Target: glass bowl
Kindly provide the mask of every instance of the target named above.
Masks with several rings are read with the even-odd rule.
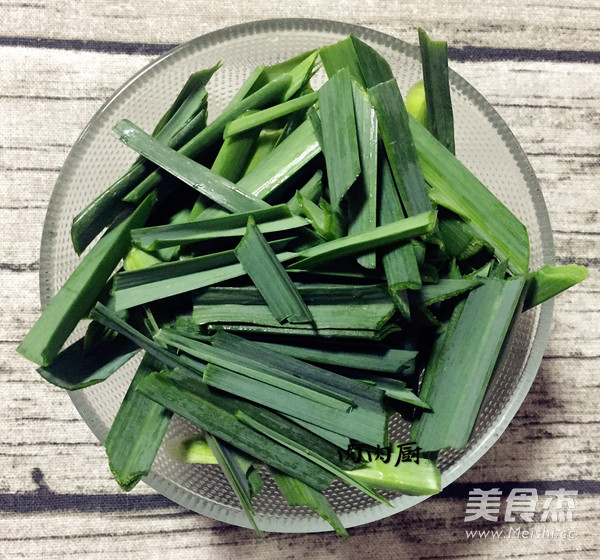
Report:
[[[352,33],[373,46],[390,62],[403,94],[421,75],[418,48],[387,35],[365,28],[331,21],[304,19],[286,19],[255,22],[231,27],[199,37],[172,50],[145,67],[115,92],[90,121],[73,147],[61,171],[50,201],[43,234],[40,264],[40,291],[44,306],[80,262],[71,245],[69,229],[74,215],[123,173],[135,156],[110,134],[116,121],[126,117],[148,131],[152,129],[191,73],[222,61],[222,66],[209,83],[209,111],[214,119],[254,67],[273,63],[310,49],[335,42]],[[472,86],[452,71],[450,76],[456,126],[456,149],[458,157],[525,223],[530,235],[532,269],[554,262],[553,243],[548,215],[535,175],[516,139],[496,112]],[[439,460],[444,488],[471,467],[501,435],[523,401],[537,373],[549,334],[553,304],[547,303],[521,315],[515,323],[494,374],[469,443],[464,449],[441,451]],[[184,465],[169,458],[163,445],[145,482],[161,494],[191,510],[231,524],[248,527],[248,521],[218,466]],[[76,408],[99,440],[103,442],[138,363],[132,361],[103,383],[69,394]],[[291,532],[331,531],[331,527],[308,508],[289,508],[267,472],[263,468],[264,490],[254,501],[257,525],[264,531]],[[345,527],[357,526],[395,514],[426,498],[385,493],[394,507],[384,506],[338,481],[325,492]],[[166,439],[195,433],[194,427],[176,416],[172,421]],[[398,441],[408,441],[408,426],[401,419],[392,419],[390,433]],[[323,78],[319,73],[313,81],[316,87]],[[71,339],[83,335],[81,326]]]

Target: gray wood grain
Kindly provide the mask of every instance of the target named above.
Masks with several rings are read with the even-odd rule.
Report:
[[[440,37],[451,39],[453,47],[472,46],[551,49],[600,50],[597,24],[599,7],[591,0],[571,0],[567,3],[550,0],[504,0],[500,3],[454,0],[438,3],[409,0],[400,4],[392,0],[372,1],[338,7],[326,7],[316,0],[294,3],[264,5],[241,2],[228,2],[205,6],[199,11],[195,2],[170,0],[154,3],[141,2],[125,4],[112,0],[106,2],[67,0],[57,3],[48,0],[26,3],[19,0],[3,0],[0,6],[4,13],[4,36],[103,41],[155,44],[178,43],[223,27],[249,21],[273,18],[318,18],[338,20],[372,27],[406,40],[415,41],[415,28],[421,26]]]
[[[121,556],[128,558],[339,558],[355,557],[442,558],[535,558],[594,559],[598,557],[598,459],[600,325],[600,216],[597,203],[600,142],[600,59],[600,10],[591,0],[573,1],[561,6],[556,0],[519,2],[512,0],[494,6],[457,0],[424,7],[422,2],[351,2],[352,9],[327,9],[313,0],[281,9],[234,2],[200,8],[193,2],[130,3],[67,0],[59,3],[2,0],[0,40],[0,223],[3,227],[0,248],[0,395],[0,558],[91,559]],[[14,350],[39,313],[38,278],[40,241],[46,207],[61,164],[85,124],[111,92],[167,45],[177,43],[228,24],[283,15],[340,19],[369,26],[413,42],[419,24],[457,48],[451,65],[494,105],[522,144],[539,179],[552,222],[558,263],[578,262],[589,267],[590,279],[556,300],[551,339],[533,387],[513,422],[492,449],[448,491],[389,519],[350,530],[353,538],[346,542],[331,534],[269,535],[260,543],[251,533],[186,511],[141,485],[128,496],[119,491],[109,472],[103,448],[83,423],[64,392],[44,382]],[[469,489],[485,483],[552,488],[580,484],[573,523],[534,523],[531,528],[575,531],[575,539],[466,538],[465,529],[509,531],[516,524],[463,522]],[[560,62],[561,57],[571,59],[580,50],[586,51],[585,62]],[[135,46],[118,51],[122,42]],[[36,48],[34,38],[48,48]]]

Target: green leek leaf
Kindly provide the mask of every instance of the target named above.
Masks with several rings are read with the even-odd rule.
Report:
[[[113,134],[128,146],[138,152],[224,208],[232,212],[246,212],[267,207],[267,203],[236,188],[234,184],[191,159],[159,143],[130,121],[123,119],[114,127]]]
[[[226,443],[221,441],[207,433],[206,438],[209,445],[217,459],[218,463],[234,492],[238,498],[247,517],[251,525],[259,537],[263,536],[254,518],[254,513],[251,500],[251,491],[245,471],[237,460],[238,454],[235,448]]]
[[[434,461],[420,457],[418,463],[412,459],[405,461],[399,456],[402,451],[401,444],[392,444],[390,455],[366,462],[363,466],[348,473],[352,477],[376,488],[398,492],[407,495],[432,495],[441,492],[441,474]]]
[[[588,277],[588,271],[585,267],[574,264],[561,266],[544,266],[529,275],[530,281],[527,288],[524,310],[529,309],[546,301],[567,289],[584,280]]]
[[[498,260],[509,259],[509,269],[516,274],[523,274],[528,271],[529,261],[529,242],[526,228],[497,197],[493,194],[450,152],[425,129],[410,117],[409,123],[424,176],[430,187],[430,196],[434,202],[451,210],[471,225],[475,234],[491,246]]]
[[[251,215],[262,233],[283,231],[308,225],[307,221],[297,216],[292,217],[286,204],[260,210],[234,214],[217,218],[179,224],[156,226],[131,231],[132,240],[143,248],[151,251],[159,248],[194,243],[204,240],[225,237],[243,237],[248,219]]]
[[[454,125],[448,73],[448,58],[447,43],[443,41],[431,41],[423,28],[418,31],[423,73],[423,77],[427,110],[427,121],[429,130],[450,152],[455,153],[454,130]]]
[[[124,175],[89,204],[74,218],[71,228],[71,237],[75,251],[80,255],[91,242],[127,205],[122,202],[122,198],[155,169],[154,164],[139,158]],[[206,103],[207,95],[205,86],[219,66],[219,63],[212,68],[194,73],[187,81],[176,100],[157,124],[153,134],[172,147],[178,149],[188,140],[188,136],[197,134],[206,126]],[[140,196],[138,202],[145,198]]]
[[[278,322],[301,323],[310,323],[313,319],[309,310],[284,268],[258,228],[253,218],[249,216],[246,233],[236,248],[235,253],[242,266],[260,292]]]
[[[308,308],[313,318],[313,324],[317,329],[338,328],[378,330],[384,326],[394,313],[394,306],[384,288],[379,285],[369,286],[338,284],[314,285],[298,285],[296,289]],[[259,325],[278,326],[277,321],[264,303],[264,299],[256,289],[243,287],[211,287],[194,296],[193,318],[198,324],[217,323],[246,323]]]
[[[81,389],[101,382],[105,380],[133,357],[140,349],[123,337],[111,337],[102,339],[89,347],[84,339],[80,339],[61,351],[50,365],[41,367],[37,370],[43,378],[57,386],[70,391]]]
[[[236,418],[235,414],[236,410],[255,410],[254,406],[235,399],[219,395],[202,383],[181,371],[176,373],[155,372],[143,380],[137,388],[139,392],[215,436],[261,461],[296,477],[317,490],[321,490],[330,485],[335,478],[330,472],[295,452],[250,428]]]
[[[467,443],[503,342],[511,322],[525,282],[524,277],[509,280],[489,279],[482,285],[469,293],[465,305],[451,334],[451,339],[445,345],[445,355],[435,370],[432,381],[427,381],[427,371],[419,397],[430,405],[434,412],[426,412],[412,424],[411,436],[424,451],[433,451],[448,447],[461,448]],[[464,351],[467,344],[470,350]]]
[[[48,305],[17,349],[21,355],[39,365],[44,366],[51,364],[72,331],[93,306],[118,263],[125,255],[129,247],[130,230],[142,226],[147,219],[156,200],[156,196],[149,196],[138,208],[120,223],[106,233],[87,254]]]
[[[377,226],[378,170],[378,125],[375,111],[366,93],[353,82],[353,96],[360,160],[361,174],[358,180],[350,190],[348,196],[348,209],[349,219],[348,230],[349,234],[359,233],[373,230]],[[357,256],[357,260],[364,268],[375,269],[377,261],[375,251]]]
[[[302,202],[305,201],[315,202],[322,198],[323,194],[323,189],[322,178],[323,174],[321,170],[317,170],[312,177],[308,180],[306,184],[301,187],[287,203],[290,212],[295,215],[300,215],[302,212]],[[298,198],[297,193],[301,196]]]
[[[396,81],[393,79],[369,88],[368,92],[375,109],[383,141],[390,165],[401,200],[407,215],[411,216],[432,210],[432,206],[424,180],[409,126],[408,117],[401,94]]]
[[[436,224],[436,215],[433,211],[424,213],[381,226],[371,231],[347,236],[343,238],[330,241],[302,251],[297,254],[297,259],[287,268],[302,269],[309,269],[329,261],[366,252],[378,247],[389,245],[420,235],[431,232]]]
[[[388,501],[367,485],[355,479],[326,458],[319,455],[295,441],[283,435],[247,413],[239,410],[236,414],[236,418],[253,429],[271,439],[304,457],[333,474],[350,485],[357,488],[375,500],[384,504],[390,505]]]
[[[410,319],[410,309],[406,289],[418,290],[422,285],[419,267],[412,242],[408,241],[391,248],[382,248],[380,252],[390,295],[399,311],[405,318]],[[387,225],[405,217],[387,158],[382,157],[380,164],[380,202],[378,210],[379,225]]]
[[[417,351],[397,349],[380,345],[366,345],[362,352],[357,351],[355,343],[350,349],[339,345],[327,344],[308,346],[295,345],[280,343],[258,342],[256,343],[276,352],[305,361],[327,365],[342,366],[354,368],[361,370],[390,373],[395,374],[408,362],[416,357]]]
[[[149,354],[145,354],[114,419],[104,444],[109,461],[110,469],[118,483],[124,491],[130,491],[144,476],[148,474],[170,422],[172,414],[160,405],[142,395],[135,390],[142,380],[153,371],[160,368],[160,363]]]
[[[237,105],[228,108],[184,145],[177,150],[180,154],[190,158],[194,158],[221,140],[224,128],[229,121],[248,110],[261,108],[279,100],[291,83],[291,77],[283,75],[241,100]],[[158,170],[154,170],[122,199],[126,202],[139,203],[146,195],[160,185],[163,179],[163,174]]]
[[[417,295],[419,301],[422,305],[429,306],[433,304],[464,293],[479,286],[483,282],[480,278],[464,279],[440,279],[438,283],[424,285]]]
[[[281,368],[262,367],[260,363],[255,363],[250,360],[244,361],[244,356],[228,350],[206,344],[163,329],[154,337],[157,341],[171,346],[209,363],[203,372],[203,380],[206,384],[220,388],[255,401],[244,391],[243,387],[258,387],[262,392],[262,396],[269,398],[276,390],[269,388],[270,394],[264,386],[266,384],[290,394],[290,400],[296,397],[305,401],[311,401],[333,409],[347,411],[356,404],[352,399],[328,389],[323,383],[311,382],[287,373]],[[242,376],[257,382],[253,384]],[[230,383],[231,378],[235,381]]]
[[[260,111],[246,113],[227,124],[224,131],[224,138],[232,136],[266,124],[274,120],[308,107],[316,102],[317,97],[317,93],[309,93]]]
[[[184,293],[243,276],[246,272],[237,259],[233,250],[218,253],[165,263],[144,269],[119,273],[115,276],[114,289],[115,309],[121,310]],[[288,252],[278,253],[278,258],[285,261],[295,257],[296,253]]]
[[[381,445],[387,438],[387,421],[382,404],[383,392],[375,388],[368,387],[357,381],[287,356],[283,356],[242,338],[221,331],[215,335],[212,345],[233,352],[245,358],[245,364],[255,363],[257,367],[273,372],[279,376],[290,375],[306,383],[319,385],[324,392],[331,391],[340,398],[344,398],[345,402],[352,402],[356,405],[342,414],[327,414],[305,419],[332,431],[375,445]]]
[[[349,71],[345,68],[334,75],[319,89],[318,94],[321,122],[323,152],[325,157],[328,181],[330,200],[334,210],[339,210],[341,202],[361,171],[352,88],[352,82]]]
[[[428,122],[427,107],[425,95],[424,83],[423,80],[419,80],[409,89],[406,95],[405,104],[406,109],[409,115],[416,119],[421,125],[427,127]]]
[[[196,434],[167,441],[165,447],[168,455],[175,460],[183,463],[200,464],[218,464],[216,457],[207,442],[204,434]]]
[[[331,505],[322,493],[317,491],[304,483],[282,472],[275,469],[271,469],[274,478],[282,494],[290,506],[306,506],[317,512],[323,519],[329,523],[340,536],[345,537],[349,536],[336,514]]]

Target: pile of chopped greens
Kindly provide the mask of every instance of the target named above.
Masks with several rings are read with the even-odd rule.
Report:
[[[431,40],[419,30],[423,79],[410,90],[405,103],[388,62],[356,36],[251,73],[224,111],[209,123],[207,84],[220,65],[193,74],[150,135],[125,118],[116,124],[113,135],[140,156],[127,172],[74,218],[71,233],[77,254],[91,246],[70,278],[53,298],[18,349],[48,381],[71,392],[104,381],[140,351],[144,354],[104,444],[118,485],[129,491],[148,473],[174,413],[199,427],[189,438],[166,442],[168,453],[179,461],[219,465],[256,530],[251,499],[263,488],[259,470],[269,470],[289,504],[312,507],[342,535],[348,535],[322,492],[338,478],[382,503],[388,503],[377,489],[419,496],[441,491],[440,473],[435,463],[438,450],[466,446],[507,333],[514,317],[586,278],[587,270],[575,265],[530,270],[527,228],[454,155],[455,143],[446,43]],[[403,442],[389,441],[388,422],[395,413],[411,422],[411,439],[418,452],[406,455]],[[84,337],[64,348],[67,338],[83,318],[89,320]],[[311,77],[323,68],[329,79],[315,92]]]

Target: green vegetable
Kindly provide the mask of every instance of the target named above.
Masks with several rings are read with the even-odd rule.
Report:
[[[307,221],[296,216],[292,216],[286,204],[260,210],[229,215],[217,218],[179,224],[157,226],[133,230],[131,234],[132,240],[145,249],[152,251],[160,248],[183,245],[217,238],[230,237],[242,237],[246,230],[247,221],[249,217],[253,218],[261,232],[268,233],[284,231],[308,225]]]
[[[260,133],[260,129],[254,129],[226,139],[225,138],[211,167],[211,171],[232,182],[236,182],[243,176],[251,162],[252,154],[256,151]],[[211,205],[211,200],[200,193],[190,212],[189,221],[195,221],[202,212]]]
[[[320,54],[321,60],[328,76],[330,78],[340,70],[347,67],[352,77],[360,84],[364,86],[364,82],[362,77],[362,73],[358,62],[353,42],[354,37],[350,36],[349,37],[332,45],[325,46],[320,49]]]
[[[207,442],[206,437],[202,434],[197,434],[167,441],[165,448],[170,457],[180,462],[186,463],[209,464],[219,464],[211,448]]]
[[[441,364],[435,368],[433,381],[428,381],[427,376],[432,374],[427,370],[419,396],[432,408],[431,414],[426,412],[413,423],[411,435],[424,451],[434,451],[448,447],[461,448],[467,443],[494,366],[515,311],[525,282],[524,277],[509,280],[489,279],[481,286],[471,291],[449,340]],[[463,351],[468,346],[469,352]]]
[[[363,253],[375,248],[388,245],[432,231],[436,221],[436,216],[434,212],[426,212],[421,214],[397,221],[377,228],[371,231],[347,236],[347,237],[330,241],[301,251],[290,265],[295,269],[309,269],[334,259]]]
[[[283,101],[287,101],[303,89],[306,85],[315,70],[315,65],[319,52],[318,50],[312,50],[297,55],[287,60],[263,69],[262,78],[267,81],[272,81],[285,74],[291,78],[290,84],[283,96]]]
[[[302,212],[302,202],[310,201],[314,203],[323,197],[323,185],[322,180],[323,174],[321,170],[317,170],[314,174],[295,194],[287,203],[290,212],[295,215],[300,215]]]
[[[224,473],[241,504],[251,524],[258,536],[262,537],[262,534],[257,525],[254,519],[254,513],[251,501],[252,497],[252,492],[245,468],[247,462],[240,463],[240,453],[233,447],[226,443],[221,441],[209,434],[206,434],[207,441]]]
[[[383,247],[380,251],[381,258],[390,295],[398,309],[405,318],[410,319],[410,311],[406,289],[416,290],[420,288],[422,284],[418,263],[412,243],[408,241],[393,247]],[[378,220],[381,225],[388,225],[405,216],[387,159],[382,157],[380,168],[380,193],[381,203],[378,210]]]
[[[159,264],[163,262],[161,259],[149,252],[141,248],[133,246],[128,252],[124,258],[123,263],[123,271],[129,271],[138,270]]]
[[[112,424],[104,445],[109,461],[110,469],[121,488],[126,491],[130,491],[149,471],[169,425],[172,414],[160,405],[148,399],[135,390],[141,381],[153,371],[160,368],[160,363],[149,354],[146,354],[137,370]]]
[[[260,325],[250,325],[243,323],[232,323],[220,324],[206,324],[206,332],[224,331],[246,335],[252,338],[256,336],[291,337],[303,338],[308,337],[314,337],[327,340],[332,339],[338,339],[347,341],[349,343],[351,339],[361,339],[365,341],[377,341],[381,342],[391,335],[402,330],[400,326],[394,323],[389,324],[377,330],[370,329],[328,328],[320,329],[313,326],[307,326],[301,325],[272,327]]]
[[[394,312],[394,306],[384,289],[379,285],[369,286],[338,284],[325,284],[321,285],[294,286],[294,289],[305,304],[312,319],[311,323],[315,329],[359,329],[378,330],[384,327]],[[228,288],[212,287],[194,297],[193,319],[200,325],[207,324],[244,323],[269,326],[279,326],[279,322],[267,306],[259,292],[250,288]],[[307,325],[295,323],[301,328]],[[288,328],[293,328],[295,324],[288,324]]]
[[[304,122],[281,143],[277,146],[263,159],[236,183],[237,189],[262,200],[270,196],[290,178],[307,164],[321,151],[310,122]],[[203,219],[215,217],[222,214],[218,209],[209,208],[200,215]]]
[[[203,380],[207,385],[217,386],[217,380],[228,375],[233,379],[234,373],[238,373],[236,381],[239,385],[231,384],[232,390],[237,392],[241,396],[250,395],[241,388],[244,383],[251,383],[240,378],[246,377],[257,381],[259,388],[261,383],[270,385],[288,393],[291,400],[297,397],[339,410],[346,412],[355,405],[354,401],[343,395],[334,393],[321,383],[307,381],[298,376],[288,374],[284,368],[269,368],[257,361],[253,363],[251,359],[246,360],[244,355],[187,338],[171,331],[161,330],[155,338],[158,341],[176,348],[208,363],[204,371]],[[263,395],[270,395],[265,392],[266,388],[262,387]],[[222,335],[231,340],[231,335]],[[226,390],[222,385],[217,387]]]
[[[428,306],[463,293],[476,287],[483,282],[479,278],[446,279],[441,279],[438,283],[425,285],[418,293],[418,298],[422,304]],[[505,276],[503,274],[501,278]]]
[[[97,303],[90,313],[90,317],[94,320],[108,328],[124,336],[133,342],[139,347],[162,363],[167,367],[188,370],[201,375],[204,370],[204,365],[196,361],[191,361],[170,352],[165,347],[146,336],[117,315],[115,312],[105,306],[101,303]]]
[[[408,123],[408,117],[401,94],[396,81],[393,79],[369,88],[368,92],[375,109],[381,129],[381,134],[391,168],[400,197],[407,214],[411,216],[432,210],[432,204],[428,194]]]
[[[121,310],[184,293],[245,275],[245,272],[241,264],[237,262],[234,252],[230,250],[218,253],[165,263],[144,269],[127,272],[118,273],[115,279],[114,295],[116,309]],[[282,252],[277,256],[284,261],[293,258],[296,253]]]
[[[301,480],[319,491],[330,485],[335,477],[327,470],[295,452],[247,426],[236,417],[236,410],[248,410],[251,406],[228,397],[222,397],[211,391],[199,381],[181,371],[174,375],[163,372],[154,372],[140,383],[136,390],[215,436],[256,458],[263,463],[268,464]]]
[[[105,380],[133,357],[139,351],[139,347],[122,337],[110,337],[96,342],[89,347],[83,338],[75,342],[60,352],[51,364],[38,368],[38,371],[43,378],[57,386],[70,391],[81,389],[101,382]]]
[[[386,348],[381,345],[373,345],[362,348],[363,352],[358,352],[355,343],[352,349],[341,346],[337,348],[331,344],[311,346],[304,346],[264,342],[260,344],[276,352],[306,361],[328,365],[346,366],[362,370],[391,373],[397,373],[400,368],[410,360],[414,359],[418,352],[391,348]]]
[[[71,229],[71,237],[75,251],[80,254],[106,226],[110,224],[119,213],[128,207],[121,201],[138,183],[146,178],[156,167],[144,159],[138,159],[124,175],[100,195],[74,218]],[[213,67],[191,75],[173,104],[163,116],[152,134],[171,147],[178,149],[189,140],[188,135],[196,136],[206,125],[206,110],[207,94],[205,86],[220,65],[218,64]]]
[[[238,134],[234,137],[225,138],[210,170],[218,175],[225,178],[234,183],[243,177],[250,162],[253,152],[256,148],[261,130],[251,130]]]
[[[125,118],[116,125],[112,132],[124,143],[168,171],[176,177],[196,189],[202,194],[229,211],[234,212],[246,212],[268,207],[267,203],[236,188],[234,184],[192,160],[161,144]]]
[[[417,407],[430,410],[430,406],[414,394],[411,390],[406,388],[406,384],[402,381],[378,375],[371,375],[367,378],[360,379],[364,382],[368,383],[384,392],[386,397],[396,400],[412,404]]]
[[[357,178],[361,169],[358,144],[351,77],[349,72],[345,67],[329,79],[318,91],[318,95],[321,123],[322,146],[326,164],[329,185],[331,202],[334,210],[339,210],[341,202],[350,188]]]
[[[201,108],[205,108],[206,104],[207,95],[205,87],[208,83],[216,71],[221,67],[221,63],[217,63],[213,67],[193,73],[188,79],[173,103],[157,124],[152,135],[158,138],[164,137],[168,138],[177,133],[185,123],[190,121]]]
[[[349,219],[348,230],[349,234],[371,231],[377,226],[378,200],[378,123],[374,109],[367,95],[360,87],[353,83],[353,96],[361,171],[359,179],[350,190],[348,197],[348,211]],[[357,262],[368,269],[375,269],[377,264],[376,253],[372,252],[357,256]]]
[[[246,233],[236,248],[235,253],[242,266],[265,300],[275,319],[280,323],[309,323],[313,320],[310,311],[279,260],[257,227],[253,218],[249,216]]]
[[[185,144],[177,150],[180,154],[189,158],[196,157],[217,141],[221,139],[224,128],[228,121],[248,110],[260,108],[281,98],[291,83],[290,76],[282,75],[265,85],[260,89],[244,98],[236,105],[229,108]],[[151,173],[122,199],[127,202],[139,203],[147,194],[160,185],[163,179],[163,174],[158,169]]]
[[[91,309],[118,263],[125,255],[129,246],[129,236],[131,229],[142,226],[148,217],[156,198],[150,195],[136,210],[106,233],[82,260],[76,269],[46,307],[42,314],[17,349],[22,356],[41,366],[48,366],[53,362],[68,337],[80,321]]]
[[[150,135],[125,119],[115,125],[116,136],[140,155],[127,173],[78,215],[72,226],[74,249],[79,252],[122,212],[83,259],[18,348],[48,382],[74,391],[103,381],[141,350],[144,354],[104,443],[112,472],[121,489],[130,490],[149,472],[174,413],[196,426],[193,436],[166,442],[166,452],[178,462],[219,464],[257,534],[261,523],[252,503],[264,486],[257,470],[266,465],[290,505],[311,507],[343,537],[346,532],[323,491],[338,478],[381,503],[389,503],[376,489],[426,496],[441,491],[441,474],[435,463],[438,450],[467,446],[508,332],[517,315],[585,279],[588,270],[576,265],[529,270],[529,243],[526,228],[499,199],[456,158],[446,43],[434,42],[419,31],[424,81],[413,86],[405,103],[389,63],[356,36],[252,72],[223,111],[207,125],[208,99],[205,84],[220,65],[194,74]],[[410,424],[411,442],[389,442],[389,418],[398,413]],[[91,320],[83,338],[61,349],[82,318]],[[311,81],[320,57],[329,79],[315,92]],[[406,449],[416,445],[423,456]]]
[[[316,417],[309,421],[336,432],[377,445],[387,441],[387,424],[382,402],[383,392],[375,388],[365,386],[359,382],[293,358],[280,355],[243,338],[222,332],[213,337],[212,345],[237,352],[247,362],[254,361],[260,368],[294,376],[305,383],[318,384],[326,391],[332,391],[345,402],[355,404],[345,414],[343,422],[339,426],[334,423],[342,418]]]
[[[325,199],[321,198],[318,205],[313,202],[309,199],[305,198],[301,191],[296,191],[296,200],[301,212],[306,216],[311,223],[316,233],[327,240],[331,240],[340,238],[344,236],[345,226],[345,222],[342,215],[332,209]]]
[[[509,269],[516,274],[523,274],[528,271],[529,261],[529,242],[526,228],[502,202],[498,199],[450,152],[425,129],[413,119],[409,118],[410,129],[413,137],[424,177],[430,187],[429,195],[434,202],[449,209],[460,216],[472,227],[475,234],[491,246],[498,260],[509,259]]]
[[[315,103],[317,97],[317,93],[308,93],[300,97],[289,100],[285,102],[261,111],[255,112],[251,112],[244,114],[227,124],[224,131],[224,138],[226,138],[268,123],[276,119],[290,114],[291,113],[307,107]]]
[[[524,306],[524,310],[529,309],[546,301],[587,278],[588,272],[586,268],[579,265],[572,264],[558,267],[544,266],[530,275],[530,282],[528,287]]]
[[[210,364],[205,370],[203,378],[205,383],[273,408],[291,416],[322,426],[331,431],[350,437],[361,438],[375,445],[383,443],[387,437],[385,413],[381,405],[382,392],[376,389],[366,389],[361,383],[295,359],[277,354],[238,337],[221,332],[213,339],[213,346],[202,343],[163,329],[157,336],[158,341],[175,347]],[[272,385],[268,389],[263,384]]]
[[[401,444],[392,444],[390,448],[390,453],[382,452],[382,457],[374,458],[358,468],[353,470],[349,473],[352,477],[376,488],[398,492],[408,495],[432,495],[441,492],[441,476],[433,461],[420,457],[417,464],[415,459],[404,461],[400,456],[402,452]]]
[[[336,476],[350,485],[355,487],[374,499],[386,505],[390,505],[388,501],[367,485],[354,478],[325,457],[321,456],[294,440],[287,437],[271,427],[243,411],[238,411],[235,416],[243,423],[274,441],[308,459]]]
[[[483,240],[476,235],[472,227],[459,218],[449,217],[443,216],[439,221],[439,233],[444,245],[446,252],[460,260],[468,259],[477,253],[486,246]]]
[[[424,29],[418,29],[423,71],[423,76],[427,113],[427,128],[450,152],[455,153],[454,130],[454,123],[448,73],[448,60],[447,43],[442,41],[431,41]]]
[[[408,91],[406,95],[405,106],[408,113],[410,115],[423,126],[427,127],[428,122],[427,107],[425,96],[425,89],[423,80],[418,80]]]
[[[323,494],[300,481],[286,474],[275,469],[270,469],[278,486],[283,495],[290,506],[306,506],[317,512],[323,519],[329,523],[340,536],[345,537],[349,536],[332,507]]]
[[[272,152],[275,148],[283,139],[283,129],[279,127],[274,123],[275,128],[267,127],[260,129],[256,143],[253,149],[249,155],[248,161],[241,178],[248,174]],[[242,133],[242,134],[231,137],[225,140],[224,143],[230,140],[230,138],[236,138],[246,133]]]

